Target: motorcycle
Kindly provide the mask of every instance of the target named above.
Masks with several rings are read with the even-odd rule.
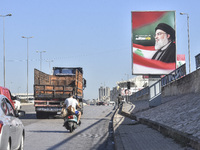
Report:
[[[71,134],[75,129],[76,129],[78,125],[77,124],[77,119],[78,119],[76,115],[74,114],[70,114],[66,116],[64,120],[64,125],[63,125],[66,129],[70,131]],[[79,124],[80,126],[80,123]]]

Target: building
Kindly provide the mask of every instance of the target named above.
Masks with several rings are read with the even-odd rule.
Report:
[[[99,89],[99,101],[110,101],[110,88],[109,87],[105,87],[101,86]]]
[[[113,88],[110,92],[110,101],[115,101],[117,104],[117,98],[121,92],[121,90],[119,86],[115,86],[117,87],[113,87]]]
[[[121,90],[121,95],[124,96],[129,96],[144,88],[149,85],[149,79],[147,77],[143,76],[137,76],[133,78],[125,81],[118,81],[117,84],[120,88]],[[127,88],[127,83],[130,82],[130,89]]]

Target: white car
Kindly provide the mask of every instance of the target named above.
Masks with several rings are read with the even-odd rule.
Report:
[[[21,121],[18,117],[26,115],[25,114],[25,112],[20,110],[18,111],[14,110],[9,100],[5,97],[6,96],[0,95],[0,150],[11,150],[16,149],[23,150],[24,143],[25,131],[24,127]]]
[[[109,104],[109,106],[114,106],[115,104],[115,102],[114,101],[110,101]]]
[[[18,100],[12,100],[14,101],[14,105],[16,110],[20,110],[21,108],[21,102]]]
[[[20,110],[21,108],[21,102],[18,96],[12,96],[12,101],[13,99],[14,105],[16,110]]]

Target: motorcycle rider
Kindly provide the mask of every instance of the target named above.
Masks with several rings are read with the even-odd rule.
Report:
[[[81,112],[76,109],[77,107],[80,108],[81,108],[79,105],[77,100],[73,98],[73,94],[69,94],[69,98],[66,99],[64,103],[63,107],[66,108],[67,111],[67,109],[70,105],[75,108],[75,113],[78,117],[77,122],[77,124],[80,124]]]

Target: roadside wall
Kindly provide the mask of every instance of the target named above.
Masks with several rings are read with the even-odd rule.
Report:
[[[180,79],[173,82],[163,87],[162,86],[161,92],[162,90],[162,97],[171,96],[183,95],[191,93],[200,93],[200,69],[197,70],[181,78]]]
[[[163,98],[165,97],[172,96],[185,95],[191,93],[200,93],[200,69],[198,69],[193,72],[177,80],[172,82],[165,86],[161,88],[161,94]],[[141,96],[136,96],[137,92],[129,97],[129,99],[132,103],[134,101],[149,100],[149,93],[147,93]]]
[[[149,93],[146,94],[138,97],[137,98],[136,93],[134,93],[134,94],[129,97],[129,98],[131,102],[135,101],[148,100],[149,100]]]

